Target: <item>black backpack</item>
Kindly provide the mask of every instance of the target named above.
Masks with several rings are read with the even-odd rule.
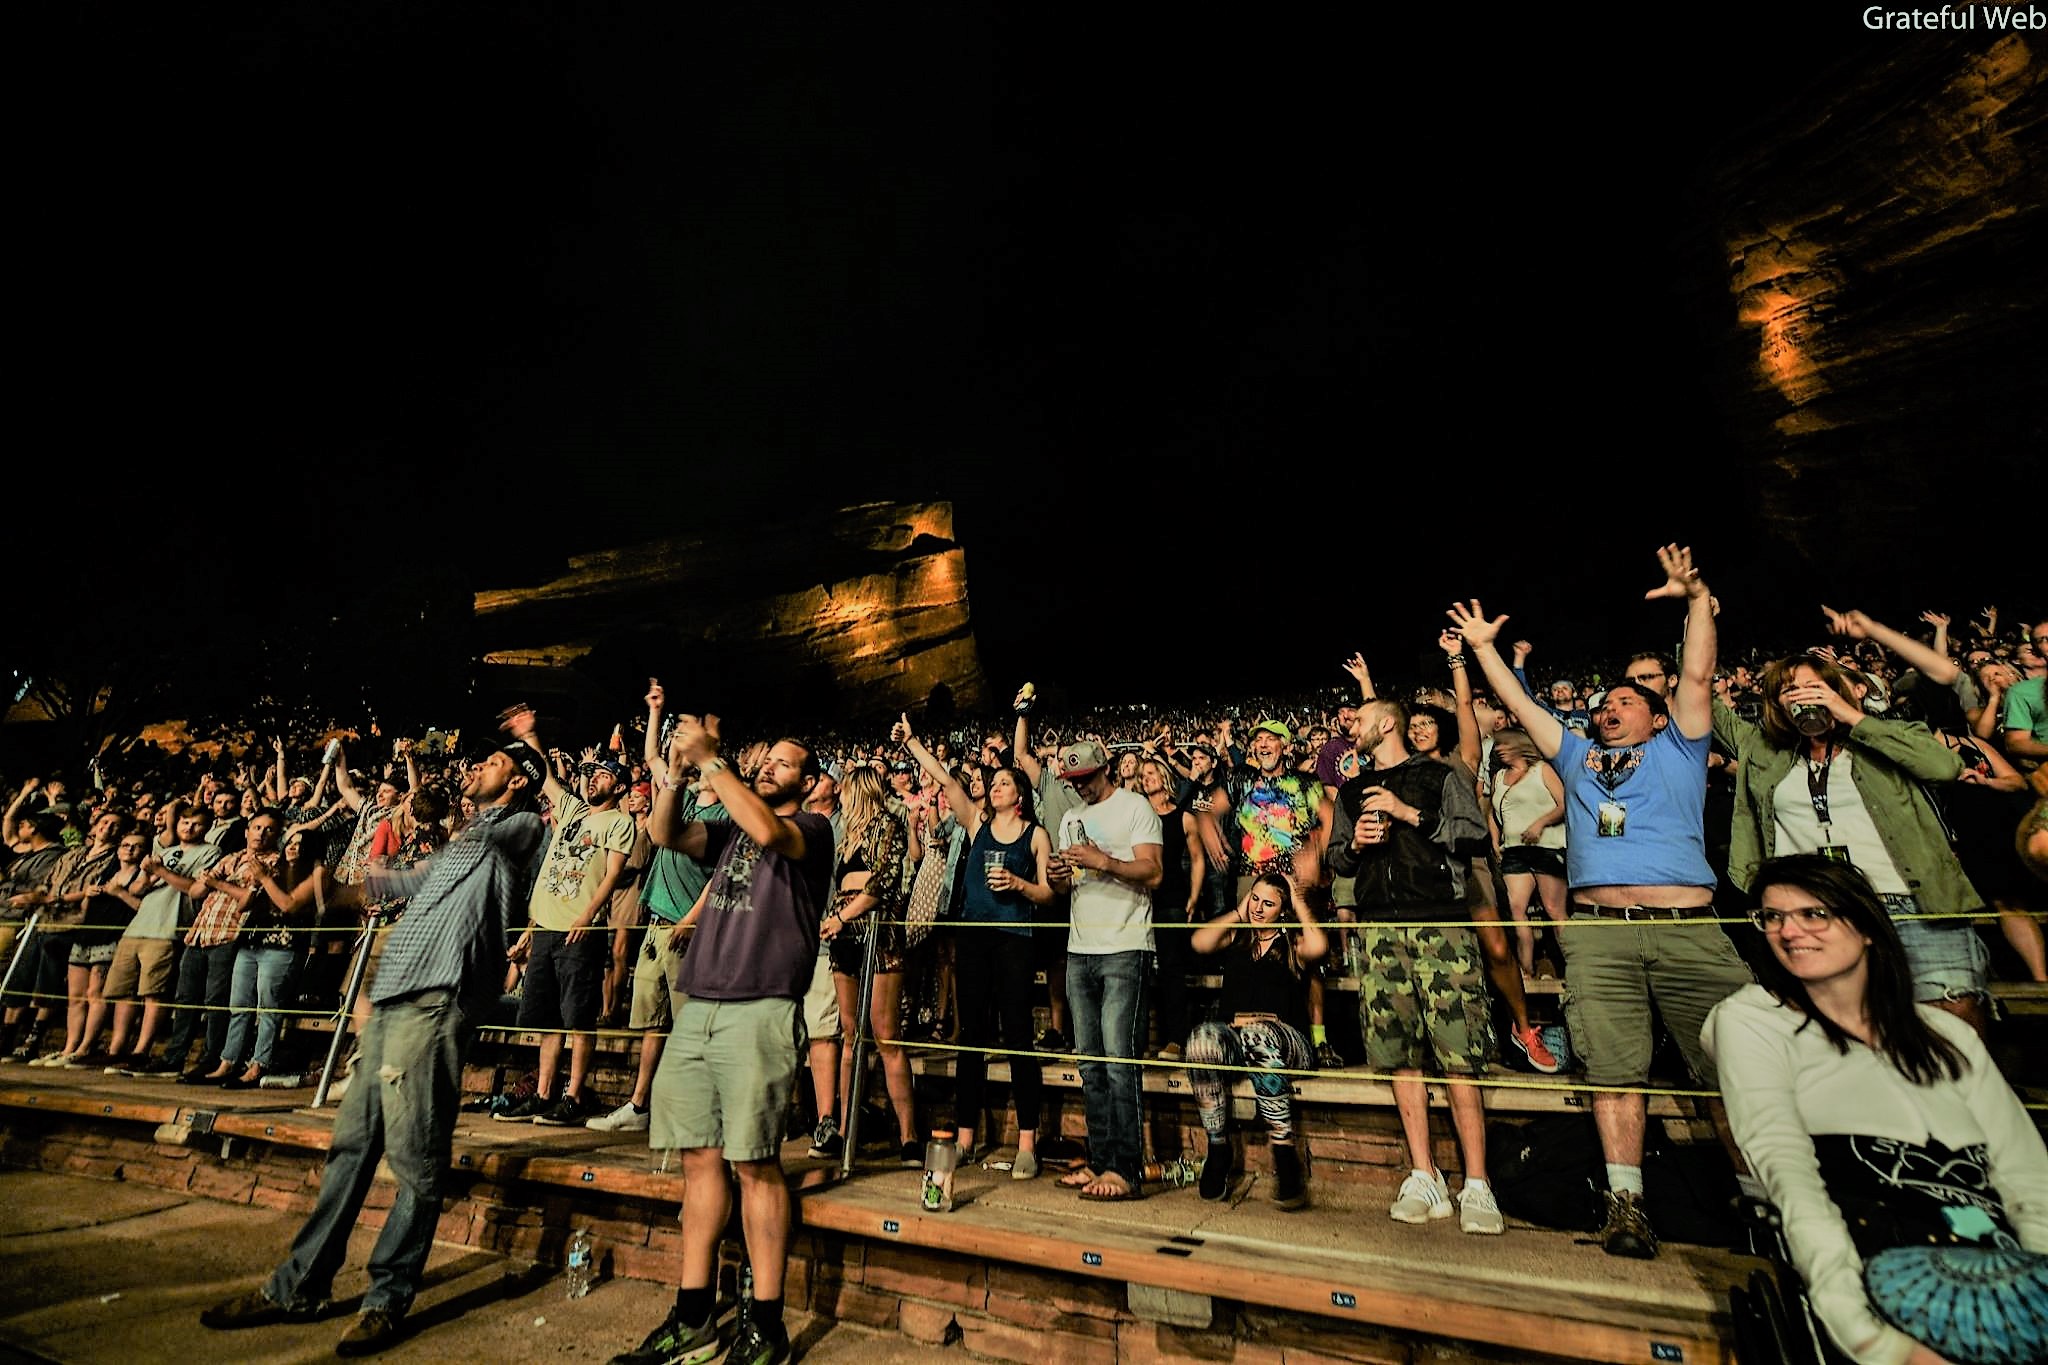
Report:
[[[1590,1114],[1548,1114],[1523,1123],[1497,1121],[1488,1125],[1487,1150],[1493,1190],[1502,1213],[1541,1226],[1576,1232],[1596,1231],[1604,1222],[1601,1194],[1606,1184],[1605,1165],[1597,1130]]]

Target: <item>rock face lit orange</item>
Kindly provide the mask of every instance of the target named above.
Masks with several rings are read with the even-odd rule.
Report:
[[[733,585],[750,579],[731,568],[759,555],[732,535],[679,538],[609,550],[571,559],[567,573],[537,587],[480,590],[473,603],[485,664],[513,669],[571,670],[610,640],[637,629],[659,627],[772,682],[780,674],[807,670],[869,709],[886,710],[918,705],[942,682],[962,706],[979,705],[985,683],[969,616],[965,553],[953,538],[953,511],[948,503],[873,504],[802,518],[777,530],[784,543],[805,547],[784,566],[784,578],[761,580],[773,590],[736,596]]]

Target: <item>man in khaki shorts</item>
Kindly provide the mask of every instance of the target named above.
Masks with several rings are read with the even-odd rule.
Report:
[[[1705,852],[1704,815],[1717,641],[1712,600],[1687,548],[1669,544],[1657,552],[1667,580],[1645,597],[1683,599],[1688,609],[1679,682],[1670,697],[1633,680],[1614,684],[1593,719],[1591,736],[1578,735],[1525,691],[1494,645],[1505,616],[1487,620],[1477,600],[1453,606],[1448,613],[1496,692],[1557,772],[1565,790],[1570,921],[1558,935],[1566,957],[1566,1011],[1575,1049],[1585,1058],[1589,1083],[1607,1088],[1592,1096],[1610,1186],[1601,1241],[1608,1254],[1651,1259],[1658,1245],[1643,1202],[1641,1168],[1646,1122],[1645,1086],[1655,1038],[1647,1003],[1653,1003],[1702,1085],[1715,1085],[1714,1068],[1698,1041],[1705,1016],[1719,1000],[1750,982],[1751,975],[1713,919],[1717,878]]]
[[[119,941],[103,987],[103,998],[116,1003],[110,1047],[113,1069],[132,1075],[173,1077],[182,1069],[182,1057],[148,1057],[162,1021],[164,999],[173,993],[179,933],[192,914],[191,901],[185,890],[192,876],[213,866],[225,855],[204,839],[210,818],[202,809],[179,802],[171,821],[173,845],[152,847],[141,866],[154,882],[141,897],[116,891],[137,910]]]
[[[693,764],[730,816],[730,824],[676,821],[681,783],[673,776],[663,782],[648,827],[655,844],[716,861],[716,870],[702,897],[692,949],[683,960],[676,986],[685,996],[654,1082],[650,1139],[655,1147],[681,1149],[685,1186],[682,1214],[683,1254],[676,1306],[636,1349],[614,1358],[623,1365],[701,1365],[722,1350],[714,1283],[719,1241],[732,1209],[726,1166],[736,1173],[754,1298],[726,1358],[752,1365],[778,1365],[791,1357],[781,1308],[792,1207],[779,1156],[803,1040],[802,1001],[815,971],[821,910],[829,901],[833,852],[830,820],[802,806],[820,774],[818,761],[808,744],[789,738],[773,744],[750,783],[720,757],[717,717],[678,716],[668,759],[672,774]]]

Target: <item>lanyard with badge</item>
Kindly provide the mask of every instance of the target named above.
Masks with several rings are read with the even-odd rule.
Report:
[[[1616,799],[1614,793],[1640,763],[1640,749],[1632,748],[1618,751],[1596,749],[1589,757],[1589,767],[1609,796],[1599,802],[1596,809],[1596,833],[1603,838],[1622,837],[1625,833],[1627,810],[1626,803]]]
[[[1851,862],[1849,846],[1833,843],[1831,809],[1828,796],[1828,784],[1834,750],[1831,744],[1827,757],[1817,762],[1809,759],[1806,763],[1809,798],[1820,829],[1820,844],[1815,851],[1822,857],[1846,864]]]

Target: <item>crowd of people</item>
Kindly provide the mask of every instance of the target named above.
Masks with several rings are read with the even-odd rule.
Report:
[[[793,735],[734,745],[714,717],[677,713],[651,679],[643,714],[580,751],[548,746],[523,706],[467,761],[402,739],[370,766],[279,738],[207,761],[112,745],[71,780],[21,779],[4,816],[5,1056],[13,1062],[241,1089],[288,1071],[292,1012],[331,1013],[355,943],[368,956],[350,1024],[356,1050],[318,1207],[271,1282],[206,1314],[221,1329],[310,1316],[323,1300],[380,1155],[401,1182],[344,1355],[394,1341],[424,1266],[471,1037],[514,994],[518,1027],[541,1033],[531,1085],[496,1102],[494,1119],[634,1132],[682,1154],[684,1253],[676,1308],[624,1362],[702,1361],[722,1346],[712,1280],[735,1177],[754,1288],[731,1360],[787,1359],[779,1305],[790,1208],[780,1161],[792,1114],[802,1112],[813,1157],[841,1157],[854,1110],[855,1026],[878,1043],[892,1158],[921,1166],[925,1131],[906,1041],[958,1046],[948,1125],[970,1154],[1004,1140],[983,1109],[990,1052],[1008,1060],[1017,1181],[1042,1173],[1040,1054],[1076,1056],[1087,1119],[1086,1157],[1057,1178],[1084,1200],[1144,1196],[1143,1059],[1186,1069],[1205,1133],[1198,1196],[1227,1199],[1243,1171],[1228,1085],[1249,1078],[1281,1209],[1309,1202],[1288,1076],[1356,1065],[1391,1080],[1411,1164],[1389,1216],[1495,1236],[1507,1226],[1488,1182],[1483,1087],[1446,1086],[1462,1167],[1456,1197],[1432,1157],[1427,1080],[1477,1081],[1498,1064],[1585,1077],[1607,1172],[1599,1243],[1619,1257],[1657,1255],[1641,1172],[1659,1021],[1697,1084],[1720,1089],[1747,1191],[1784,1211],[1793,1252],[1835,1341],[1857,1360],[1947,1359],[1858,1276],[1905,1243],[2026,1254],[2048,1252],[2048,1163],[2038,1133],[1986,1054],[1993,969],[2043,982],[2048,621],[2010,633],[1988,609],[1966,631],[1929,612],[1918,635],[1823,607],[1819,644],[1721,671],[1718,607],[1684,548],[1658,553],[1679,649],[1643,649],[1607,680],[1529,677],[1533,648],[1473,600],[1447,612],[1441,677],[1388,690],[1356,655],[1344,664],[1357,696],[1252,699],[1199,712],[1095,711],[1050,727],[1029,684],[995,723]],[[608,1108],[592,1090],[596,1034],[606,1026],[640,1036],[632,1092]],[[1974,1177],[1933,1184],[1868,1158],[1877,1141],[1930,1162],[1975,1153]],[[1564,978],[1565,1029],[1531,1018],[1529,986]],[[1355,987],[1357,1031],[1329,1026],[1342,977]],[[1908,1195],[1922,1202],[1878,1220],[1844,1219]],[[1884,1113],[1857,1105],[1883,1076]]]

